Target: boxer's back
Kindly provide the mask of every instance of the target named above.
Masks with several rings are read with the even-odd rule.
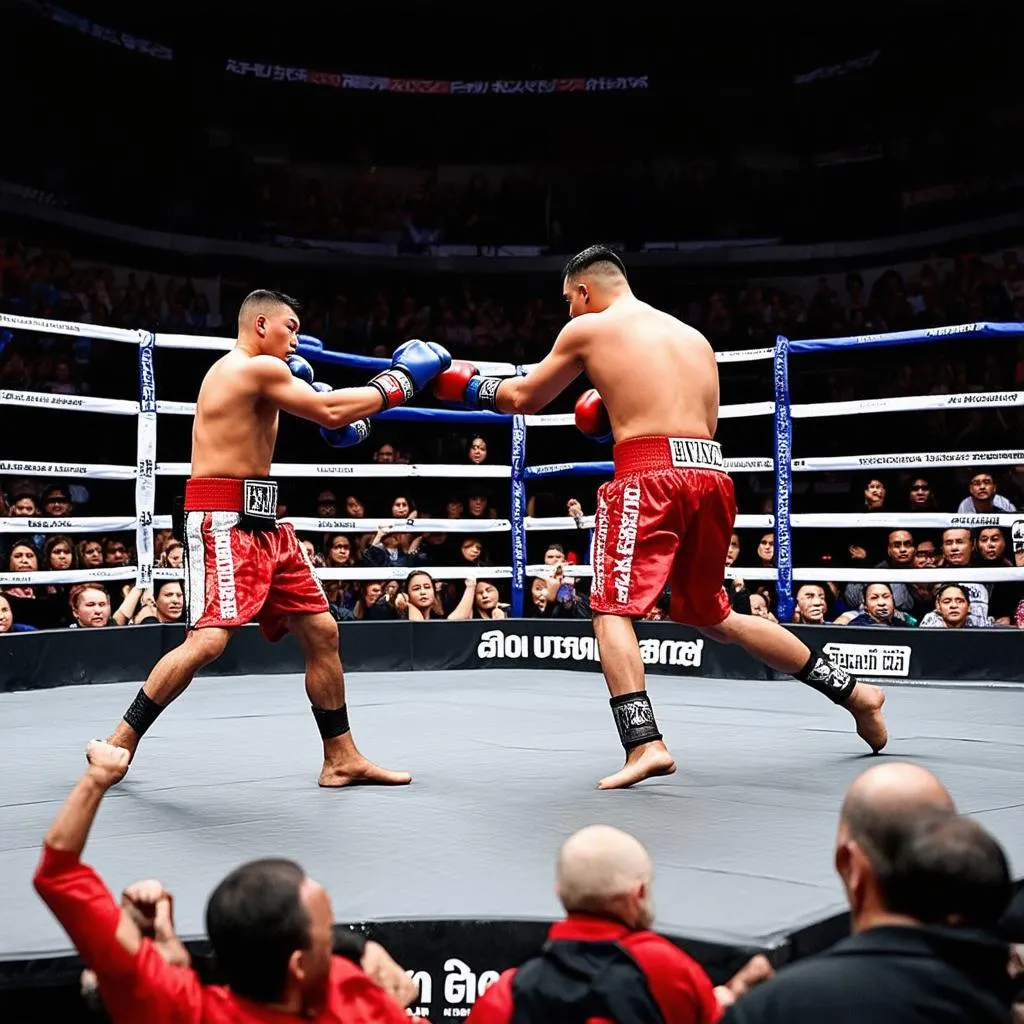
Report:
[[[588,377],[600,393],[608,411],[616,442],[639,436],[663,435],[713,439],[717,427],[719,396],[718,371],[712,348],[702,334],[673,317],[631,297],[618,300],[600,313],[587,314],[587,342],[582,358]]]
[[[192,477],[264,477],[269,475],[278,428],[278,409],[261,395],[259,381],[251,366],[253,358],[234,349],[217,361],[206,374],[199,393],[192,440]]]

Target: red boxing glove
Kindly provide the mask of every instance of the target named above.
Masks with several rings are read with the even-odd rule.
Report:
[[[454,360],[449,368],[440,373],[434,380],[434,394],[441,401],[460,405],[464,399],[468,385],[473,378],[479,376],[479,370],[472,364],[466,361]]]
[[[606,407],[597,389],[590,389],[582,394],[575,405],[575,422],[578,429],[588,437],[599,442],[604,442],[612,439],[612,431]]]

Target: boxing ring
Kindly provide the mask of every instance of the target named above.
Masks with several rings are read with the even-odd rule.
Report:
[[[845,714],[805,688],[759,676],[707,679],[708,661],[669,660],[661,670],[686,680],[655,682],[659,721],[680,763],[680,773],[627,792],[595,793],[595,779],[618,766],[614,732],[598,680],[575,665],[515,660],[511,634],[472,633],[477,661],[465,671],[365,671],[347,677],[359,746],[380,763],[413,771],[412,788],[328,793],[313,786],[320,751],[295,669],[205,677],[154,726],[130,775],[105,802],[86,854],[116,890],[138,877],[158,877],[175,893],[178,930],[202,953],[203,901],[219,877],[242,860],[270,854],[294,856],[331,891],[338,921],[371,931],[418,977],[421,997],[415,1012],[432,1019],[462,1016],[495,974],[533,952],[558,909],[551,891],[555,852],[570,830],[603,820],[636,833],[655,857],[657,927],[695,954],[719,982],[755,948],[770,951],[777,963],[819,950],[843,933],[843,897],[831,866],[831,845],[841,792],[870,761]],[[115,683],[0,693],[0,726],[12,771],[0,807],[0,989],[72,986],[76,971],[66,940],[28,885],[43,832],[79,771],[85,740],[111,727],[136,691],[146,668]],[[789,401],[789,361],[805,353],[955,338],[1024,336],[1024,325],[974,324],[934,331],[807,342],[718,354],[719,363],[761,362],[771,398],[721,408],[721,418],[774,417],[773,455],[726,460],[730,473],[773,473],[776,485],[775,515],[739,515],[736,527],[775,530],[778,569],[736,568],[724,575],[777,581],[781,619],[792,606],[794,583],[821,578],[822,569],[793,566],[792,532],[803,527],[901,527],[909,517],[885,513],[801,514],[790,511],[794,472],[1024,464],[1022,449],[799,459],[793,452],[793,420],[889,412],[1024,405],[1023,393],[975,393],[794,405]],[[171,516],[155,506],[155,478],[187,476],[189,465],[159,460],[158,417],[193,415],[194,404],[159,399],[153,352],[161,347],[218,353],[233,342],[3,316],[0,327],[110,340],[137,349],[139,401],[3,390],[0,403],[136,417],[136,465],[0,461],[0,476],[135,481],[135,510],[121,517],[0,520],[4,534],[136,532],[137,565],[107,569],[0,574],[0,586],[134,579],[142,586],[182,572],[154,567],[152,530],[170,528]],[[890,754],[924,764],[942,776],[963,810],[976,815],[1005,844],[1019,876],[1024,859],[1019,728],[1023,683],[1018,673],[999,689],[899,686],[889,691]],[[435,579],[496,578],[511,583],[513,615],[522,613],[526,580],[552,571],[527,560],[528,533],[593,527],[593,518],[527,516],[527,482],[561,475],[608,476],[611,461],[540,463],[528,461],[527,434],[574,427],[572,415],[513,416],[408,407],[382,414],[380,420],[506,424],[511,436],[508,465],[283,464],[272,467],[275,478],[480,477],[511,482],[509,518],[388,520],[386,527],[403,532],[509,533],[511,564],[495,567],[429,566]],[[386,361],[327,350],[305,337],[299,351],[329,380],[331,366],[376,373]],[[826,574],[837,581],[946,580],[950,571],[836,568]],[[925,527],[1011,525],[1023,514],[914,513],[912,523]],[[288,517],[299,532],[374,532],[382,520]],[[390,623],[343,624],[343,651],[392,635]],[[317,569],[323,579],[403,579],[408,568]],[[50,642],[113,656],[104,630],[81,630]],[[401,624],[434,644],[476,629],[476,623]],[[955,571],[958,582],[1024,579],[1022,568],[968,568]],[[163,636],[164,649],[178,640],[178,627],[159,627],[125,636]],[[481,373],[512,376],[529,368],[482,362]],[[574,650],[596,667],[585,622]],[[20,633],[0,640],[12,646],[43,641]]]

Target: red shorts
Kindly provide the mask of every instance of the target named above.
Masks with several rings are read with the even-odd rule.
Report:
[[[727,553],[736,513],[733,483],[724,469],[720,446],[716,442],[666,437],[637,437],[614,445],[615,478],[599,487],[593,551],[592,611],[642,618],[659,600],[667,583],[670,588],[670,616],[675,621],[696,626],[716,626],[729,614],[730,606],[723,584]]]
[[[286,616],[330,611],[327,599],[291,524],[279,525],[275,529],[249,530],[239,528],[242,480],[206,478],[187,482],[185,506],[185,599],[189,628],[236,627],[257,620],[265,637],[278,642],[287,632]],[[218,510],[206,509],[213,504]]]

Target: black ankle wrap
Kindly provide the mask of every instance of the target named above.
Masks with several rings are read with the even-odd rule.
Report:
[[[347,709],[347,705],[343,705],[339,708],[329,710],[310,706],[320,734],[323,739],[331,739],[349,732],[350,728]]]
[[[663,739],[662,735],[658,730],[652,705],[646,690],[611,697],[609,702],[621,742],[626,751],[645,743]]]
[[[854,677],[848,672],[831,661],[821,652],[812,649],[809,660],[801,670],[795,674],[797,679],[824,695],[837,704],[845,704],[856,684]]]
[[[144,735],[165,708],[155,702],[141,688],[122,718],[140,737]]]

